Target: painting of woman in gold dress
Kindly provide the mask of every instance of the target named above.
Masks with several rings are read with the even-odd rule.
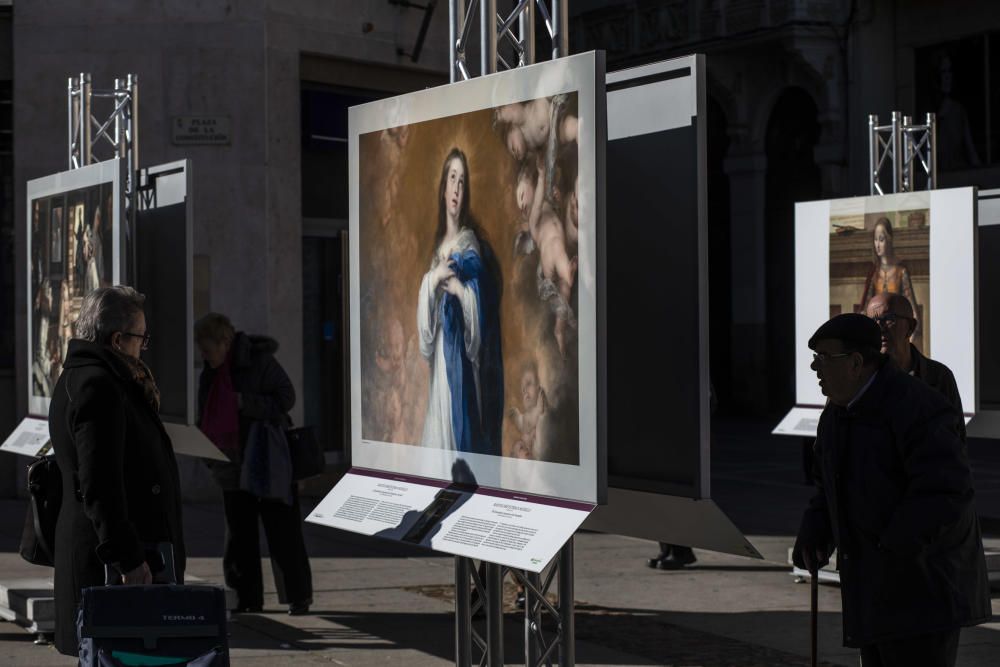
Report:
[[[919,313],[913,283],[907,266],[896,256],[893,240],[893,229],[889,218],[883,217],[876,221],[873,232],[873,265],[866,279],[861,302],[861,312],[865,312],[868,302],[875,296],[881,294],[900,294],[908,300],[915,314]],[[922,330],[918,316],[916,329],[913,335],[914,342],[920,347],[919,342]]]

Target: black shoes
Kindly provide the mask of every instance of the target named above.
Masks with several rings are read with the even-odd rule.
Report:
[[[660,561],[665,558],[670,554],[661,553],[656,557],[647,559],[646,565],[650,568],[657,569]]]
[[[647,560],[647,567],[663,570],[677,570],[693,563],[697,560],[691,548],[689,547],[670,545],[668,550],[660,553],[658,557]]]
[[[310,604],[305,602],[300,603],[293,603],[289,604],[288,611],[288,615],[293,616],[299,616],[308,614],[310,609]]]
[[[247,605],[245,606],[239,606],[231,611],[234,613],[261,613],[263,609],[262,605]]]

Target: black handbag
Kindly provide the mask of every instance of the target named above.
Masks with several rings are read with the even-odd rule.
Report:
[[[20,555],[29,563],[54,567],[54,552],[56,524],[62,499],[62,482],[60,470],[54,456],[36,458],[28,467],[27,480],[29,499],[19,550]]]
[[[300,481],[321,474],[325,471],[325,458],[323,450],[315,435],[314,427],[309,426],[286,430],[286,434],[292,467],[292,481]]]

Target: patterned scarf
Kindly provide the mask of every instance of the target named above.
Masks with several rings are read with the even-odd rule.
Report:
[[[160,393],[150,369],[141,359],[113,350],[117,357],[125,364],[129,371],[133,381],[137,383],[143,392],[144,396],[156,413],[159,414],[160,404]]]

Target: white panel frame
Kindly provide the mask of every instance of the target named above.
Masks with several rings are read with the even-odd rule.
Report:
[[[32,246],[32,204],[34,200],[108,183],[112,183],[112,216],[113,255],[112,284],[120,284],[124,261],[121,219],[124,209],[124,197],[125,161],[116,158],[84,167],[28,181],[26,188],[26,247],[29,254]],[[34,395],[32,379],[33,320],[30,314],[27,318],[26,373],[26,386],[28,401],[28,415],[47,419],[51,398]],[[29,255],[26,265],[26,304],[33,304],[32,283],[32,261]]]
[[[820,325],[829,319],[829,222],[832,209],[846,210],[855,208],[866,213],[873,213],[919,208],[930,208],[930,326],[932,331],[930,357],[948,366],[954,374],[967,418],[978,410],[976,299],[976,188],[966,187],[889,195],[798,203],[795,210],[796,294],[796,407],[822,408],[826,400],[818,386],[815,374],[810,367],[813,352],[808,348],[808,340]]]
[[[600,344],[598,303],[601,286],[598,239],[603,232],[603,147],[606,139],[603,54],[590,52],[352,107],[349,111],[349,136],[351,423],[352,464],[367,468],[436,479],[452,480],[453,466],[461,460],[467,463],[479,485],[539,495],[601,503],[606,491],[606,461],[599,414],[599,348]],[[579,123],[579,209],[581,233],[579,244],[578,293],[579,397],[579,465],[534,461],[362,439],[360,242],[359,138],[362,134],[574,91],[578,93]]]

